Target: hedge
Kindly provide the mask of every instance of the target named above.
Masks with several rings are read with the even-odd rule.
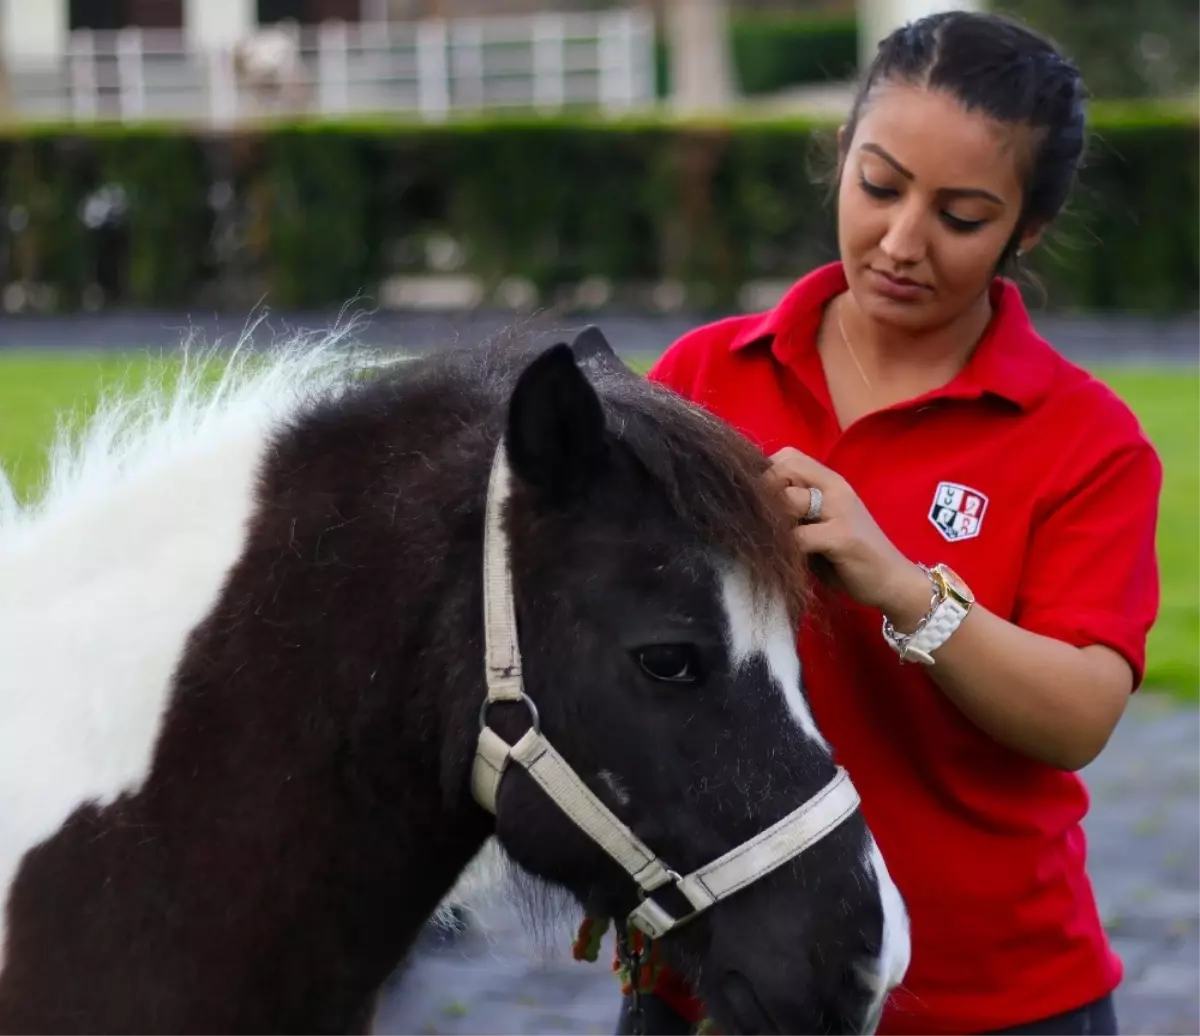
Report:
[[[852,79],[856,74],[858,62],[857,20],[853,17],[803,14],[737,12],[730,15],[730,39],[733,67],[739,91],[747,97],[777,92],[797,85]],[[656,46],[657,95],[665,98],[670,92],[669,44],[660,33]]]
[[[371,297],[393,274],[470,273],[492,291],[507,277],[527,277],[547,306],[587,277],[604,277],[618,288],[679,282],[692,309],[729,308],[750,280],[786,281],[836,254],[829,191],[811,175],[815,141],[831,137],[833,127],[792,120],[680,122],[658,117],[614,122],[529,118],[438,126],[354,121],[265,126],[229,135],[198,135],[165,126],[11,129],[0,138],[0,287],[7,303],[31,299],[34,308],[67,311],[93,306],[242,308],[262,300],[276,308],[338,306],[357,293]],[[1136,108],[1105,108],[1094,113],[1092,156],[1072,208],[1034,257],[1049,308],[1171,312],[1198,308],[1199,136],[1196,114]]]

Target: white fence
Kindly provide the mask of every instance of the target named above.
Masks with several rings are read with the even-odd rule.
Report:
[[[60,69],[10,69],[12,105],[18,118],[64,118],[78,121],[164,119],[231,125],[248,118],[283,112],[410,115],[433,121],[482,110],[525,109],[546,112],[585,107],[618,114],[655,103],[653,16],[644,9],[623,9],[597,12],[403,23],[324,23],[316,27],[267,28],[233,48],[208,50],[189,48],[181,31],[130,28],[116,32],[75,31]]]

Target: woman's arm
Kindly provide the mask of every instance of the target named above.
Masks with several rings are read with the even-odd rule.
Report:
[[[1088,764],[1103,748],[1124,711],[1137,676],[1126,656],[1075,631],[1065,632],[1073,587],[1068,580],[1042,593],[1059,611],[1046,615],[1046,606],[1033,601],[1026,609],[1047,631],[1065,627],[1062,639],[1006,620],[976,602],[956,631],[934,653],[929,675],[962,712],[995,740],[1044,763],[1070,771]],[[790,447],[773,456],[769,478],[783,491],[798,519],[809,511],[811,486],[820,489],[823,498],[819,520],[797,526],[796,535],[805,553],[828,559],[835,584],[860,604],[880,610],[901,634],[912,631],[931,608],[932,584],[927,574],[888,539],[843,477]],[[1128,528],[1109,533],[1110,540],[1089,547],[1114,573],[1132,570],[1145,563],[1143,541],[1149,538],[1152,555],[1155,508],[1150,508],[1131,517]],[[1139,492],[1125,494],[1132,501],[1156,500],[1157,461],[1153,458],[1129,475]],[[1112,614],[1121,611],[1121,581],[1114,575]],[[1042,548],[1051,558],[1066,549],[1050,537]],[[1069,531],[1078,544],[1081,522]],[[1027,559],[1015,559],[1024,568]]]
[[[955,633],[937,651],[929,675],[966,716],[997,741],[1040,761],[1065,770],[1078,770],[1092,761],[1104,747],[1124,712],[1135,679],[1129,664],[1119,653],[1101,645],[1079,647],[1023,629],[975,603]],[[882,603],[881,610],[900,633],[910,632],[930,608],[931,581],[919,567],[910,563],[908,577],[895,579],[894,599]]]

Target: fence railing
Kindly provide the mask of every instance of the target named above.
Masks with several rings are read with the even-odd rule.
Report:
[[[132,28],[111,32],[82,30],[72,33],[60,68],[23,69],[17,60],[10,69],[11,101],[17,117],[72,119],[78,121],[172,119],[227,125],[273,112],[409,114],[433,121],[488,109],[526,109],[547,112],[586,107],[619,114],[655,102],[654,24],[651,12],[637,8],[583,13],[562,13],[403,23],[329,21],[316,26],[272,26],[258,30],[233,47],[205,49],[189,45],[182,31]]]

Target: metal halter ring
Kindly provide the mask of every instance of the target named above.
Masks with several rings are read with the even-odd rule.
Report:
[[[536,706],[532,699],[526,695],[522,695],[519,700],[525,705],[529,714],[532,728],[535,734],[540,734],[540,717]],[[480,730],[487,728],[487,716],[489,708],[494,704],[503,703],[515,703],[515,699],[503,698],[492,699],[488,697],[482,704],[479,715]]]
[[[810,501],[808,509],[804,515],[800,520],[805,523],[814,522],[820,519],[823,501],[823,495],[820,489],[814,486],[809,488],[810,496]]]

